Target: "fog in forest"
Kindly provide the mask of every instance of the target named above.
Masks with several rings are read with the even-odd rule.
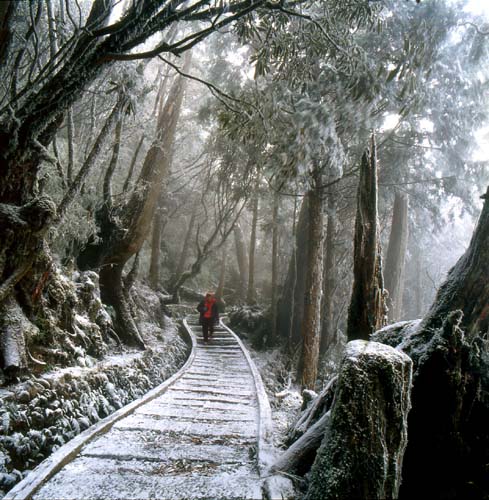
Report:
[[[54,451],[85,429],[157,386],[180,369],[194,347],[182,330],[200,314],[195,309],[207,291],[213,293],[221,316],[237,332],[259,367],[272,408],[275,444],[284,453],[271,470],[293,479],[294,498],[346,498],[350,495],[409,498],[419,494],[414,480],[423,464],[440,461],[423,493],[436,498],[488,498],[487,433],[480,424],[488,415],[488,277],[487,240],[489,165],[489,9],[481,0],[242,0],[24,0],[0,2],[0,359],[1,385],[0,490],[6,493]],[[338,477],[361,481],[361,467],[333,477],[337,449],[344,449],[342,427],[356,428],[349,416],[364,412],[372,419],[371,432],[396,435],[397,449],[387,437],[385,463],[397,463],[381,489],[349,490]],[[352,388],[350,409],[338,416],[349,386],[342,378],[349,360],[366,354],[354,342],[384,345],[372,354],[403,365],[391,402],[382,387],[383,404],[363,407]],[[437,429],[435,411],[430,421],[430,403],[448,417]],[[440,400],[430,400],[425,380],[434,380]],[[82,383],[64,379],[63,370],[75,368]],[[107,360],[124,359],[121,370],[101,367]],[[314,443],[300,441],[315,424]],[[338,464],[367,460],[353,453]],[[376,380],[383,378],[372,367],[364,369]],[[385,420],[401,431],[376,425]],[[374,413],[384,404],[389,417]],[[385,354],[385,345],[403,355]],[[78,394],[74,405],[66,391]],[[451,476],[442,487],[436,481]]]

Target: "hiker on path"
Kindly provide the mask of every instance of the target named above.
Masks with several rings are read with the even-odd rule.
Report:
[[[202,325],[202,329],[204,341],[206,344],[212,336],[214,332],[214,325],[219,322],[219,312],[218,308],[217,301],[212,292],[207,292],[203,300],[198,304],[197,309],[200,314],[199,320],[199,324]]]

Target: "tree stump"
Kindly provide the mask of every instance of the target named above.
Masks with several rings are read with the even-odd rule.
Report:
[[[407,415],[410,408],[410,393],[412,374],[412,361],[408,356],[388,346],[375,342],[356,340],[347,344],[345,355],[341,365],[336,393],[329,423],[312,469],[309,488],[306,496],[307,500],[366,498],[396,498],[400,487],[403,456],[407,443]]]

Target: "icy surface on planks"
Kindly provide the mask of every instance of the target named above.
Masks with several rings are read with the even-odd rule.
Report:
[[[129,499],[156,498],[160,499],[207,498],[220,499],[246,498],[261,499],[261,483],[256,464],[256,453],[259,419],[258,406],[253,377],[243,352],[231,334],[222,328],[217,328],[209,344],[203,344],[198,325],[190,325],[198,337],[197,352],[193,363],[183,376],[162,395],[115,424],[110,431],[88,444],[77,458],[68,464],[34,495],[34,499],[71,498],[120,498]]]

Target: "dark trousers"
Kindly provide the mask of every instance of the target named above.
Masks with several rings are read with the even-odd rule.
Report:
[[[214,319],[212,318],[204,318],[206,317],[202,318],[202,329],[204,341],[208,341],[209,337],[209,335],[212,336],[214,332]]]

